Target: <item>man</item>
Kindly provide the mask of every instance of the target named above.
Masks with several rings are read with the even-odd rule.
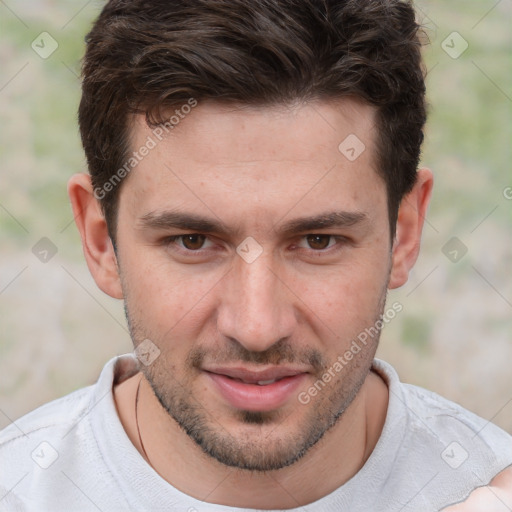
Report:
[[[184,2],[111,0],[88,35],[79,122],[90,174],[73,176],[68,188],[89,269],[101,290],[123,301],[136,352],[108,362],[97,383],[34,411],[0,433],[0,505],[8,510],[128,510],[225,511],[258,510],[363,511],[506,510],[511,508],[512,437],[493,425],[427,390],[401,384],[391,365],[374,359],[381,327],[401,310],[401,304],[385,305],[387,290],[403,286],[415,261],[433,182],[429,169],[417,169],[425,121],[424,88],[418,29],[411,4],[395,0],[300,2],[288,0],[204,0]]]

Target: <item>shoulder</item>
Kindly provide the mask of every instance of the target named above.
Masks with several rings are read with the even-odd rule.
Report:
[[[413,385],[400,382],[397,374],[393,367],[384,361],[376,360],[373,368],[386,380],[390,393],[390,403],[395,405],[394,410],[399,410],[406,420],[408,433],[412,439],[419,437],[424,441],[431,440],[431,444],[448,447],[452,443],[459,445],[467,451],[472,450],[474,457],[479,456],[490,459],[503,459],[504,464],[502,469],[507,466],[506,462],[512,463],[512,436],[491,422],[477,415],[460,405],[426,389]]]
[[[25,439],[39,434],[44,435],[49,432],[61,432],[74,425],[79,418],[85,414],[90,402],[92,391],[95,386],[90,386],[78,390],[58,399],[45,404],[13,422],[0,432],[0,453],[23,441]]]
[[[496,476],[489,485],[479,487],[471,493],[467,499],[443,510],[443,512],[504,512],[512,510],[512,466],[509,467]]]
[[[113,358],[105,364],[98,381],[94,384],[77,390],[65,396],[45,404],[16,420],[0,432],[0,454],[30,439],[35,439],[40,437],[65,439],[71,431],[76,428],[79,424],[97,405],[101,401],[105,399],[108,395],[112,396],[114,382],[127,378],[134,369],[134,359],[130,354]]]
[[[410,416],[411,427],[420,431],[425,431],[427,435],[438,439],[449,447],[460,451],[460,457],[464,456],[463,450],[467,451],[467,456],[479,457],[489,462],[494,459],[499,463],[499,459],[503,459],[503,464],[512,463],[512,436],[491,422],[477,415],[458,404],[443,397],[431,391],[409,384],[401,384],[404,401]],[[449,458],[450,449],[444,456]]]
[[[80,421],[85,417],[90,407],[93,390],[93,385],[48,403],[14,421],[0,433],[0,491],[1,503],[9,510],[38,510],[36,496],[45,477],[52,476],[52,483],[57,482],[55,469],[60,466],[64,453],[76,448],[79,444],[77,440],[79,431],[83,430],[85,421]]]
[[[81,499],[77,484],[94,488],[96,493],[107,499],[112,492],[109,470],[102,461],[102,455],[93,426],[96,416],[109,416],[104,420],[108,426],[115,421],[116,410],[113,400],[113,384],[117,375],[115,370],[122,370],[132,359],[121,356],[110,360],[104,367],[96,384],[78,390],[42,406],[14,421],[0,433],[0,496],[3,504],[8,503],[11,510],[71,510],[73,503]]]
[[[388,414],[383,434],[396,440],[395,453],[385,452],[392,459],[390,473],[393,477],[387,483],[394,495],[414,496],[410,503],[410,510],[439,510],[447,506],[464,500],[477,488],[488,485],[499,473],[512,464],[512,436],[495,425],[490,421],[480,417],[460,405],[426,389],[400,382],[395,370],[387,363],[377,360],[373,367],[388,384],[389,394]]]

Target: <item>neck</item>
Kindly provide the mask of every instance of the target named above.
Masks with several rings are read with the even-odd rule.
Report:
[[[200,500],[227,506],[266,509],[285,509],[306,505],[327,495],[342,485],[358,472],[371,454],[381,433],[387,411],[388,391],[385,382],[374,373],[370,372],[358,395],[338,421],[304,457],[289,467],[267,472],[251,472],[225,466],[204,453],[175,422],[162,407],[153,393],[148,382],[138,374],[115,388],[115,399],[121,421],[131,441],[141,454],[159,475],[182,492]],[[136,414],[134,405],[137,392],[139,396]]]

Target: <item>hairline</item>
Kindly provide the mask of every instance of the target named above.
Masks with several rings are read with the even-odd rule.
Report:
[[[198,102],[228,107],[233,106],[235,111],[251,111],[272,110],[289,112],[306,105],[322,103],[328,103],[336,105],[344,104],[348,100],[360,105],[369,107],[373,110],[374,120],[372,131],[371,158],[371,168],[377,177],[382,180],[385,187],[387,211],[391,242],[393,242],[395,236],[398,207],[392,217],[390,201],[391,197],[388,181],[383,177],[386,170],[382,169],[381,145],[385,143],[382,136],[384,131],[379,129],[380,115],[382,108],[355,94],[331,96],[316,96],[309,99],[296,97],[286,101],[264,101],[244,102],[237,100],[210,98],[199,98]],[[158,123],[149,122],[149,111],[144,109],[134,112],[127,112],[122,130],[124,131],[126,144],[123,150],[124,155],[123,160],[127,161],[133,146],[134,130],[137,124],[137,119],[145,119],[146,126],[155,128],[164,124],[164,115]],[[119,184],[110,198],[110,206],[111,218],[107,219],[102,201],[100,201],[107,225],[107,229],[113,245],[116,250],[116,241],[120,196],[125,181],[130,178],[128,174]],[[178,100],[161,107],[161,112],[169,112],[183,104],[185,100]],[[171,131],[166,137],[173,135]],[[178,125],[175,129],[179,129]]]

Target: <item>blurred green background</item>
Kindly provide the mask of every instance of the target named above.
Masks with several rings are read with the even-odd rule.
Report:
[[[452,1],[420,1],[416,3],[420,20],[428,30],[430,44],[425,50],[430,111],[423,161],[435,174],[435,192],[425,228],[422,253],[407,285],[389,295],[389,304],[399,300],[405,308],[384,330],[378,356],[394,364],[404,381],[422,385],[456,401],[512,433],[512,350],[511,335],[512,299],[511,271],[512,267],[512,188],[511,161],[512,125],[511,0]],[[107,358],[132,350],[121,304],[99,292],[87,270],[67,196],[66,181],[73,173],[86,170],[79,139],[76,113],[80,94],[79,61],[84,49],[83,38],[104,2],[57,0],[1,0],[0,11],[0,428],[42,403],[94,382]],[[32,248],[45,236],[58,252],[45,263],[36,257]],[[30,46],[43,53],[51,50],[52,38],[59,47],[44,59]]]

